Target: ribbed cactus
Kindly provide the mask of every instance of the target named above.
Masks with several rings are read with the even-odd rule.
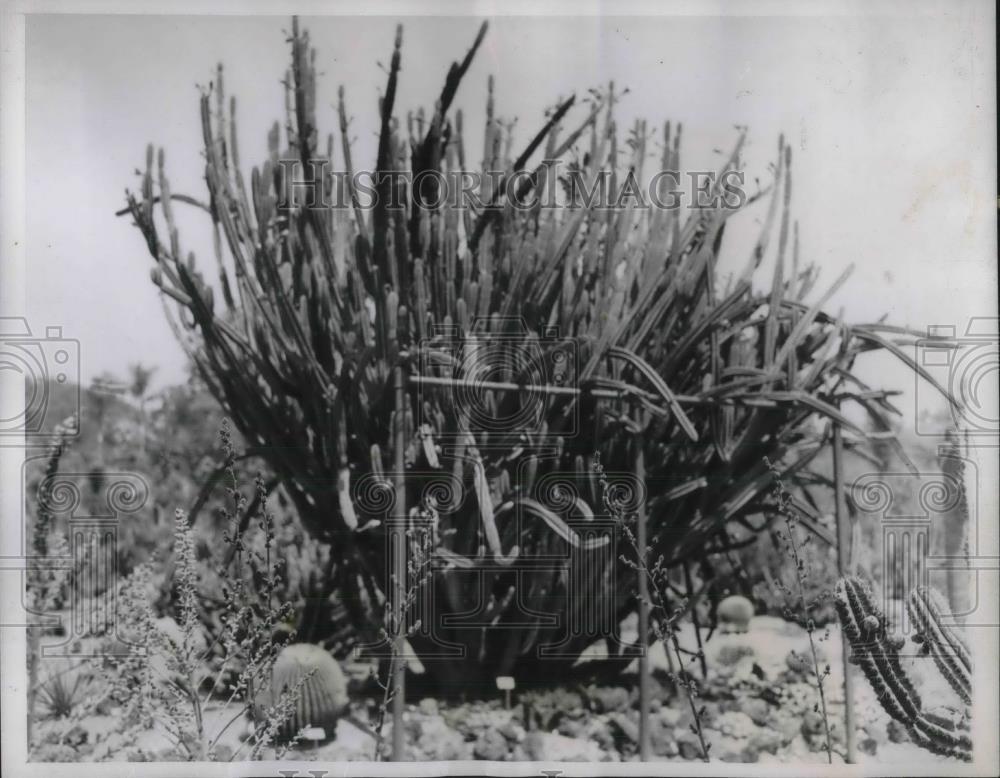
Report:
[[[262,691],[255,704],[255,716],[263,711],[284,693],[293,691],[300,682],[305,679],[295,701],[294,709],[282,726],[280,737],[285,740],[289,740],[305,727],[322,727],[329,738],[335,733],[337,721],[348,707],[347,681],[337,661],[322,647],[312,644],[301,643],[287,646],[279,653],[273,668],[270,688]]]
[[[971,705],[971,680],[972,666],[970,649],[962,635],[943,622],[942,612],[946,610],[942,597],[937,591],[929,587],[916,587],[909,597],[908,608],[911,619],[918,629],[919,642],[936,663],[942,675],[966,705]]]
[[[754,615],[754,607],[751,601],[741,596],[736,595],[727,597],[720,602],[716,609],[716,615],[721,633],[744,633],[748,631],[750,621]]]
[[[899,653],[905,644],[904,637],[889,632],[887,619],[877,605],[868,583],[854,576],[839,579],[836,589],[836,606],[843,630],[852,647],[852,662],[861,668],[875,692],[884,710],[906,727],[913,741],[927,750],[969,761],[972,755],[972,743],[969,733],[969,711],[945,706],[926,709],[913,683],[902,667]],[[945,677],[967,705],[970,701],[971,669],[968,648],[942,621],[936,592],[920,587],[912,593],[909,603],[911,617],[920,627],[920,644],[932,655]],[[960,646],[961,654],[954,649]]]

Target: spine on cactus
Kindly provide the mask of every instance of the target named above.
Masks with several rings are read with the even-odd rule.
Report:
[[[908,608],[911,618],[916,626],[926,649],[949,684],[966,705],[971,705],[972,682],[971,678],[972,670],[971,654],[968,646],[960,633],[944,623],[941,594],[929,587],[918,587],[910,594]]]
[[[970,761],[972,752],[972,743],[968,733],[967,715],[946,707],[925,711],[920,697],[901,664],[899,654],[905,639],[889,632],[886,618],[875,602],[870,585],[859,578],[847,577],[839,580],[836,589],[836,607],[843,631],[852,648],[852,662],[861,668],[886,712],[905,726],[914,742],[929,751]]]

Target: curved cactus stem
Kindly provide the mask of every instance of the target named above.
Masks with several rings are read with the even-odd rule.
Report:
[[[572,547],[590,550],[606,546],[611,540],[608,536],[593,538],[581,541],[579,534],[568,525],[562,518],[545,506],[530,498],[521,498],[517,500],[505,502],[498,510],[502,513],[519,508],[526,514],[541,519],[558,535]]]
[[[914,742],[929,751],[969,761],[973,752],[966,715],[949,708],[926,711],[912,682],[903,669],[899,657],[900,641],[888,634],[886,617],[875,603],[870,585],[857,577],[844,577],[837,582],[835,604],[844,634],[852,648],[851,661],[860,667],[877,695],[880,704],[887,713],[905,726]],[[933,600],[915,590],[913,597],[920,614],[932,625],[940,626],[940,610],[934,611]],[[945,640],[941,637],[928,639]]]
[[[950,708],[944,708],[945,713],[940,713],[935,710],[922,713],[908,728],[908,732],[915,743],[932,752],[961,759],[967,761],[971,761],[972,745],[967,719],[960,713]]]
[[[502,549],[498,530],[495,523],[493,503],[485,470],[485,466],[481,458],[476,453],[473,463],[473,481],[479,509],[480,516],[487,541],[496,561],[503,565],[511,565],[519,555],[519,549],[516,545],[512,547],[509,555],[504,555]]]
[[[915,688],[903,669],[896,648],[889,639],[886,628],[886,618],[874,601],[870,586],[860,578],[841,578],[836,587],[836,606],[844,632],[852,648],[852,661],[860,667],[876,692],[883,707],[891,716],[907,726],[919,715],[922,703]]]
[[[909,614],[926,641],[931,656],[945,679],[966,705],[971,705],[972,679],[972,663],[969,648],[960,633],[944,623],[942,616],[944,610],[942,597],[937,591],[929,587],[917,587],[911,594],[908,601]]]

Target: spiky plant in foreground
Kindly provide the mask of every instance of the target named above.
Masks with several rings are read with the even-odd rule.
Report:
[[[224,538],[232,553],[225,564],[224,612],[220,637],[222,657],[218,667],[208,665],[211,648],[204,646],[198,573],[193,534],[185,511],[175,511],[173,588],[179,632],[173,637],[157,627],[150,598],[153,574],[148,564],[140,567],[121,584],[120,631],[130,642],[128,653],[113,660],[107,670],[107,695],[123,706],[120,730],[126,744],[155,723],[171,742],[178,757],[198,761],[227,758],[218,746],[223,735],[236,723],[249,717],[253,724],[249,737],[228,758],[233,760],[246,752],[250,759],[261,759],[272,746],[280,757],[295,741],[294,736],[277,743],[309,676],[257,703],[260,690],[271,685],[271,673],[280,648],[274,638],[290,612],[290,603],[275,603],[275,592],[281,580],[281,565],[272,558],[274,531],[261,477],[256,480],[255,533],[240,529],[238,519],[247,509],[249,500],[241,493],[234,467],[234,452],[227,424],[221,434],[230,486],[226,487],[234,510],[223,512],[235,529]],[[220,705],[231,717],[217,728],[208,727],[204,713],[209,704]]]
[[[627,515],[620,498],[609,484],[599,459],[595,458],[593,466],[600,482],[604,505],[615,519],[627,541],[635,559],[623,556],[622,563],[636,571],[636,575],[646,579],[651,599],[647,605],[654,616],[653,631],[668,657],[673,653],[678,669],[672,676],[677,688],[684,692],[692,715],[691,731],[697,737],[703,762],[710,761],[711,744],[706,742],[702,722],[705,708],[697,703],[700,690],[697,682],[685,667],[684,655],[692,653],[681,648],[677,631],[679,621],[687,611],[689,603],[683,601],[675,602],[672,608],[667,592],[671,587],[662,559],[650,560],[651,549],[641,547],[633,527],[636,517]],[[699,640],[699,651],[689,659],[703,658]]]
[[[868,583],[856,577],[846,577],[839,580],[836,589],[836,606],[843,630],[852,647],[851,661],[861,668],[876,694],[880,704],[890,716],[904,725],[915,743],[932,752],[971,761],[970,710],[944,705],[928,708],[901,664],[900,653],[906,642],[902,636],[890,633],[886,617],[876,603]],[[907,604],[911,618],[920,631],[914,639],[923,654],[930,654],[941,673],[966,706],[971,704],[971,659],[968,647],[961,636],[943,622],[940,596],[933,590],[918,586],[911,594]]]
[[[826,752],[831,765],[833,751],[830,721],[827,707],[824,683],[831,670],[829,663],[821,670],[815,635],[817,627],[811,612],[816,603],[806,600],[806,586],[810,573],[802,557],[801,545],[811,539],[807,536],[804,541],[798,537],[799,514],[790,506],[790,499],[780,475],[770,462],[765,460],[775,478],[774,493],[777,509],[785,523],[785,536],[780,538],[785,546],[784,550],[792,566],[796,584],[794,591],[780,582],[776,582],[786,599],[785,618],[799,624],[807,633],[810,651],[809,663],[812,669],[818,700],[813,710],[821,715],[824,727]]]
[[[509,130],[495,113],[490,82],[482,168],[503,171],[500,184],[483,183],[481,212],[461,208],[387,174],[470,170],[461,112],[451,112],[456,92],[485,33],[485,24],[464,59],[451,67],[434,108],[399,121],[395,113],[403,31],[398,30],[378,114],[380,133],[375,167],[377,200],[370,208],[347,178],[348,209],[321,205],[334,195],[331,176],[313,199],[286,175],[281,160],[302,162],[298,175],[336,163],[334,135],[322,140],[316,117],[317,73],[309,36],[294,20],[290,36],[291,67],[285,79],[287,119],[269,132],[270,156],[246,178],[239,151],[235,99],[226,100],[221,71],[200,100],[208,202],[171,191],[162,151],[148,150],[140,192],[127,194],[127,208],[154,259],[152,279],[179,311],[170,318],[206,383],[251,445],[260,446],[313,534],[330,542],[337,559],[333,575],[356,626],[377,629],[387,576],[387,533],[383,508],[361,499],[359,485],[389,469],[401,452],[407,466],[407,505],[422,505],[426,491],[447,480],[454,497],[438,505],[440,532],[433,586],[436,618],[410,640],[428,672],[463,688],[507,674],[550,677],[572,667],[571,656],[598,636],[564,634],[577,609],[598,596],[611,596],[619,619],[635,609],[634,569],[592,566],[586,580],[571,582],[569,569],[529,565],[531,558],[598,553],[605,542],[581,543],[579,533],[602,503],[585,462],[596,451],[609,471],[627,471],[633,409],[647,411],[641,434],[648,468],[651,545],[670,567],[732,548],[731,529],[761,530],[753,518],[772,515],[766,456],[778,465],[808,528],[830,541],[805,493],[824,483],[809,467],[829,439],[812,420],[825,416],[853,433],[848,447],[865,447],[868,436],[838,410],[840,402],[855,400],[887,431],[888,394],[868,387],[851,371],[858,354],[881,347],[920,369],[899,345],[920,336],[880,324],[852,326],[822,311],[847,272],[810,303],[819,268],[801,260],[790,209],[790,148],[779,141],[773,185],[734,207],[713,190],[714,206],[687,211],[637,207],[599,208],[562,197],[555,207],[515,207],[506,190],[520,203],[566,186],[551,160],[563,159],[588,188],[605,176],[618,183],[631,170],[640,182],[651,165],[680,170],[681,127],[666,124],[655,160],[648,125],[639,121],[624,138],[614,119],[615,89],[592,93],[577,124],[564,132],[574,99],[558,104],[521,154],[512,158]],[[741,272],[724,285],[715,271],[727,223],[770,191],[761,232]],[[173,209],[190,206],[205,211],[214,229],[214,266],[208,270],[182,242]],[[338,98],[341,170],[354,173],[345,91]],[[442,618],[479,609],[486,598],[485,617],[499,632]],[[395,410],[391,376],[398,365],[407,373],[405,406]],[[755,272],[772,252],[775,269],[768,290],[754,289]],[[551,499],[552,478],[574,483],[575,498],[559,505]],[[741,131],[720,173],[738,171],[745,134]],[[565,658],[540,657],[538,648],[555,643]]]
[[[54,508],[66,497],[57,481],[60,463],[69,439],[77,429],[78,419],[73,415],[54,428],[54,442],[48,452],[44,473],[38,489],[36,509],[30,528],[30,543],[35,564],[29,565],[25,580],[25,602],[29,611],[39,615],[52,614],[57,608],[64,595],[64,589],[70,580],[70,570],[57,564],[70,557],[69,545],[66,535],[55,526]],[[28,690],[27,695],[27,741],[30,749],[33,744],[33,731],[36,714],[36,702],[40,693],[39,670],[42,624],[27,629]]]

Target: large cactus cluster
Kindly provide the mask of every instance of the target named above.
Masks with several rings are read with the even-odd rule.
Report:
[[[856,401],[888,431],[886,393],[866,387],[851,371],[860,353],[882,347],[911,362],[897,343],[917,336],[880,324],[851,327],[821,310],[845,277],[815,296],[818,267],[802,260],[790,210],[790,147],[779,143],[773,183],[731,207],[716,188],[711,208],[596,207],[567,201],[557,158],[589,187],[604,177],[620,185],[627,171],[643,182],[653,167],[681,171],[681,127],[668,124],[657,134],[641,121],[624,134],[614,120],[615,88],[593,92],[574,127],[562,129],[579,107],[571,99],[556,105],[535,137],[515,157],[508,123],[495,114],[491,80],[487,96],[482,168],[503,171],[501,182],[486,176],[478,194],[491,207],[465,210],[399,178],[379,178],[373,207],[348,186],[349,208],[329,207],[294,185],[281,160],[302,161],[301,178],[317,163],[354,173],[346,92],[338,93],[339,145],[331,133],[323,146],[315,108],[321,97],[309,35],[294,22],[290,38],[292,62],[285,80],[287,115],[269,134],[270,156],[246,177],[239,154],[235,99],[226,100],[221,71],[201,100],[207,202],[170,189],[162,152],[149,151],[140,191],[128,195],[127,208],[154,259],[153,281],[177,307],[170,320],[208,385],[250,444],[266,458],[312,533],[332,542],[333,579],[358,628],[380,619],[388,565],[387,517],[394,463],[405,461],[407,506],[433,525],[438,564],[424,598],[438,610],[410,640],[428,671],[454,681],[462,668],[487,683],[497,675],[558,675],[596,636],[583,611],[600,598],[610,600],[615,621],[636,608],[636,572],[609,553],[609,536],[593,530],[603,508],[589,460],[598,452],[608,474],[632,472],[636,446],[643,446],[647,479],[630,490],[648,503],[650,555],[676,567],[734,547],[733,533],[757,533],[772,501],[766,455],[792,486],[817,487],[809,467],[830,437],[813,419],[825,417],[854,431],[850,445],[865,446],[865,433],[837,409],[842,401]],[[378,111],[379,140],[374,172],[453,173],[472,169],[461,112],[453,111],[454,98],[486,31],[484,25],[466,56],[451,67],[433,110],[396,117],[403,31],[395,39]],[[716,272],[727,221],[765,202],[761,231],[741,271],[726,282]],[[215,232],[208,269],[181,240],[174,208],[204,209]],[[556,207],[514,208],[504,195],[512,187],[519,198],[556,189]],[[799,501],[804,524],[830,541],[810,498]],[[720,172],[739,170],[744,134],[741,130]],[[405,401],[397,409],[392,376],[400,365],[406,374]],[[775,268],[763,291],[752,284],[765,257]],[[553,391],[516,389],[544,383]]]
[[[901,662],[901,653],[906,645],[905,637],[891,631],[886,617],[877,604],[870,585],[859,577],[844,577],[837,583],[835,601],[842,628],[852,647],[851,662],[861,669],[875,692],[882,707],[890,716],[904,725],[915,743],[933,752],[970,761],[972,756],[972,742],[969,730],[972,664],[969,648],[960,634],[945,623],[940,597],[933,589],[922,587],[914,589],[907,602],[910,617],[917,630],[913,639],[921,654],[931,656],[942,675],[966,707],[942,705],[930,707],[925,704]]]

